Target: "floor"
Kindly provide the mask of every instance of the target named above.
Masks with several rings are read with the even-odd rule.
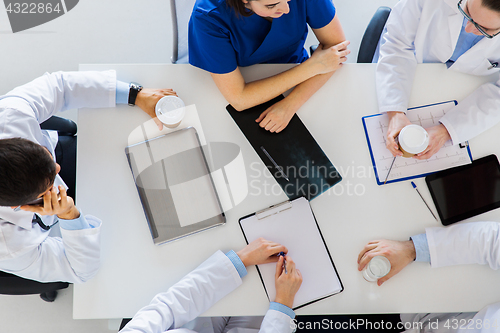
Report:
[[[87,0],[80,2],[70,11],[54,20],[22,32],[12,33],[6,10],[0,5],[0,95],[47,72],[77,70],[80,63],[169,63],[172,47],[170,8],[169,1],[144,0],[140,1],[126,0]],[[119,320],[72,320],[72,286],[62,291],[54,303],[45,303],[37,296],[0,296],[0,333],[18,333],[33,332],[36,327],[38,333],[83,332],[103,333],[117,331]],[[335,4],[352,52],[347,62],[355,62],[360,42],[365,28],[376,9],[382,5],[392,7],[399,0],[334,0]],[[76,119],[76,111],[68,111],[66,117]],[[308,44],[316,43],[313,38],[308,38]]]

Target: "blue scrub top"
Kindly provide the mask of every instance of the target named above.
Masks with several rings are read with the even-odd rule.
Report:
[[[232,72],[239,66],[248,66],[260,63],[300,63],[309,58],[304,46],[308,31],[307,24],[314,29],[322,28],[331,22],[335,15],[335,7],[330,0],[293,0],[289,1],[290,12],[274,19],[270,22],[264,18],[254,14],[248,17],[238,15],[233,8],[227,6],[225,0],[197,0],[189,24],[189,63],[212,73],[221,74]]]

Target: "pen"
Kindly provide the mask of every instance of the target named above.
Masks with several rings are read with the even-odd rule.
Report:
[[[267,151],[262,145],[260,148],[274,165],[280,172],[284,178],[288,181],[290,181],[289,180],[286,176],[282,168],[278,165],[277,164]]]
[[[14,212],[20,211],[21,210],[21,206],[21,205],[14,208],[13,209]]]
[[[285,274],[287,274],[286,261],[286,260],[284,257],[284,261],[283,265],[285,270]],[[278,255],[278,256],[282,256],[285,257],[285,254],[284,252],[280,252]]]
[[[413,187],[417,192],[429,210],[434,218],[435,218],[437,222],[438,221],[437,217],[436,217],[427,203],[419,191],[416,185],[412,180],[411,183]]]
[[[384,186],[385,185],[389,176],[393,166],[396,158],[398,156],[396,156],[394,157],[388,172],[386,178],[384,182]]]

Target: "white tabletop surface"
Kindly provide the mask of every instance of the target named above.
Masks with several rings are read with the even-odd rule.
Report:
[[[208,142],[230,142],[239,146],[246,166],[248,194],[242,202],[226,212],[227,224],[176,242],[154,246],[124,152],[132,131],[150,119],[139,109],[123,105],[113,109],[79,109],[78,127],[77,205],[86,213],[102,218],[102,265],[97,275],[90,281],[74,286],[74,319],[132,317],[138,309],[148,304],[155,294],[164,291],[217,250],[238,250],[246,244],[237,222],[240,217],[287,199],[225,109],[227,103],[216,87],[208,73],[187,65],[81,65],[80,70],[117,69],[118,80],[139,82],[146,87],[173,88],[187,105],[195,104]],[[375,64],[347,64],[332,77],[297,113],[343,177],[343,181],[310,202],[345,289],[342,293],[297,310],[297,314],[442,312],[478,311],[486,305],[500,300],[500,288],[490,288],[500,282],[500,273],[483,266],[471,265],[432,269],[428,263],[413,263],[382,286],[366,282],[357,270],[357,255],[368,241],[381,238],[405,240],[410,236],[424,232],[425,228],[438,225],[408,181],[382,186],[376,185],[362,123],[361,117],[378,112],[375,88]],[[496,77],[479,78],[449,71],[441,64],[418,65],[410,106],[417,106],[455,99],[460,101],[485,81],[493,81]],[[263,315],[269,306],[267,298],[255,268],[250,268],[242,286],[215,305],[204,315]],[[474,159],[493,153],[500,155],[500,132],[497,126],[470,141]],[[248,80],[268,76],[290,67],[290,65],[258,65],[242,71]],[[500,209],[469,219],[500,221]],[[415,180],[423,195],[434,210],[424,179]]]

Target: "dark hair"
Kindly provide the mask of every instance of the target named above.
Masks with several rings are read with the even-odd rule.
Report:
[[[498,0],[482,0],[482,4],[487,8],[497,12],[500,12],[500,1]]]
[[[56,166],[52,158],[42,146],[26,139],[20,138],[0,139],[0,206],[16,206],[25,204],[34,200],[52,184],[56,175]]]
[[[242,15],[247,17],[252,15],[253,13],[253,11],[249,10],[245,7],[245,5],[242,0],[226,0],[226,4],[230,7],[231,7],[235,10],[236,14]],[[253,0],[248,0],[251,1]]]

